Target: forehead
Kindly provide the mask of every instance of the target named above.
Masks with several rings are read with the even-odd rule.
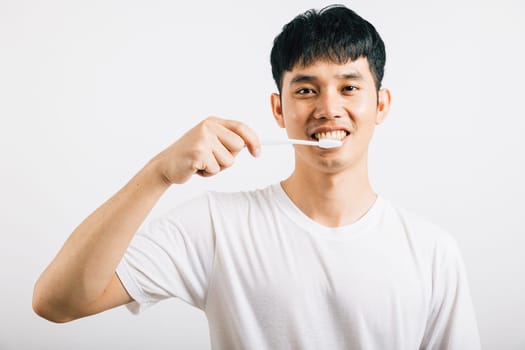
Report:
[[[336,62],[321,60],[314,61],[313,63],[306,66],[298,64],[293,67],[291,71],[285,71],[283,77],[283,86],[292,85],[299,81],[304,81],[303,77],[308,77],[312,80],[319,81],[329,81],[335,79],[339,80],[343,78],[349,79],[353,78],[373,83],[373,78],[368,61],[365,57],[360,57],[358,59],[341,64]]]

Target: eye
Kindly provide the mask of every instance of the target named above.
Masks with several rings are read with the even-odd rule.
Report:
[[[297,90],[296,89],[296,93],[300,95],[304,95],[316,93],[315,92],[313,89],[309,88],[301,88]]]
[[[358,88],[357,87],[352,85],[348,85],[348,86],[343,87],[343,91],[346,92],[354,92],[358,90]]]

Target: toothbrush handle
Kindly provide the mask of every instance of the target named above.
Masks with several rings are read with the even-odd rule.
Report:
[[[271,140],[263,141],[262,144],[265,145],[277,145],[296,144],[305,145],[318,146],[318,142],[316,141],[305,140],[295,139],[285,139],[283,140]]]
[[[314,146],[318,146],[319,144],[319,142],[317,141],[306,140],[296,139],[288,139],[288,141],[292,144],[307,145]]]

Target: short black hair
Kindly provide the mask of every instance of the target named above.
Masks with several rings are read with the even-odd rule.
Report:
[[[348,8],[342,5],[330,5],[318,11],[314,9],[309,10],[297,16],[290,22],[284,26],[281,33],[275,38],[271,54],[272,74],[278,89],[281,93],[283,75],[285,71],[290,71],[298,64],[307,66],[318,60],[325,60],[343,64],[351,60],[355,60],[361,57],[367,58],[376,87],[379,91],[381,86],[386,58],[385,47],[383,41],[373,25]]]

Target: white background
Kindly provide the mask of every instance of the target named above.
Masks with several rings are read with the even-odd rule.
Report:
[[[60,326],[38,318],[31,310],[32,287],[36,279],[78,223],[119,188],[154,155],[203,118],[212,115],[244,120],[264,137],[282,136],[270,113],[269,96],[274,90],[268,57],[274,35],[299,12],[328,4],[322,1],[192,1],[182,4],[176,1],[56,1],[0,0],[0,349],[209,349],[208,329],[204,314],[178,300],[164,301],[137,317],[122,308]],[[402,1],[357,0],[345,3],[374,24],[386,41],[388,57],[384,84],[393,91],[393,105],[388,120],[377,129],[370,151],[370,175],[376,191],[400,205],[417,212],[451,232],[459,242],[466,263],[484,349],[525,349],[525,233],[524,224],[525,134],[523,86],[525,54],[525,14],[523,1],[406,0]],[[211,179],[194,178],[184,186],[169,190],[151,214],[157,217],[178,202],[207,189],[231,191],[259,188],[288,176],[292,168],[292,147],[265,149],[261,158],[254,160],[245,152],[239,156],[234,167]]]

